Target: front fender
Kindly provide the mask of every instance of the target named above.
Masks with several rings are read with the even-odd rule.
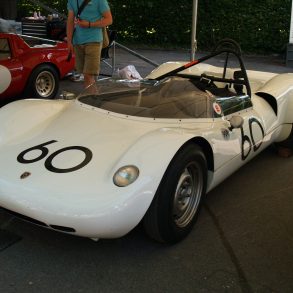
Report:
[[[134,165],[138,167],[140,172],[139,177],[140,184],[143,185],[143,189],[137,188],[143,191],[144,195],[141,199],[141,206],[145,210],[140,212],[143,216],[150,205],[153,198],[168,166],[176,154],[184,144],[194,137],[193,135],[183,132],[180,128],[161,128],[148,133],[142,137],[126,151],[120,159],[113,167],[110,173],[113,174],[121,167],[127,165]]]

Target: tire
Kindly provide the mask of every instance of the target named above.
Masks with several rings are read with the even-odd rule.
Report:
[[[51,99],[55,97],[59,89],[59,76],[55,68],[47,64],[43,64],[34,69],[29,79],[25,92],[28,98]]]
[[[143,222],[146,233],[152,238],[160,242],[172,244],[181,240],[189,234],[198,216],[201,204],[201,200],[206,191],[207,177],[207,164],[206,159],[200,147],[194,144],[188,144],[175,156],[169,165],[163,177],[153,200],[147,212],[144,217]]]

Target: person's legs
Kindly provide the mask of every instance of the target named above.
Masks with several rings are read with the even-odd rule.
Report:
[[[85,72],[84,77],[84,88],[86,88],[91,85],[95,82],[95,75],[90,74],[86,74]]]
[[[85,45],[84,62],[83,72],[84,76],[84,86],[85,88],[94,83],[95,81],[95,77],[99,75],[101,51],[102,47],[101,43],[91,43]]]
[[[83,72],[84,64],[85,60],[84,45],[76,45],[74,46],[75,60],[75,69],[77,73],[82,74]]]

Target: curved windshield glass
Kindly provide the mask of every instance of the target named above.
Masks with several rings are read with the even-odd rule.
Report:
[[[213,106],[215,101],[215,97],[199,88],[197,82],[191,79],[179,77],[171,77],[159,82],[154,80],[129,80],[109,79],[101,80],[91,87],[78,98],[79,101],[88,105],[106,110],[112,112],[133,116],[155,118],[174,118],[178,119],[189,118],[212,118],[215,116]]]

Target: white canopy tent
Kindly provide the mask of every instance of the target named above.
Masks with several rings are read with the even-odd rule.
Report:
[[[286,63],[287,66],[289,67],[293,67],[293,2],[292,0],[291,9],[291,14],[290,29],[289,38],[289,42],[287,46]]]
[[[293,44],[293,1],[292,1],[291,16],[290,28],[289,43],[292,44]]]
[[[191,55],[190,57],[191,61],[194,61],[195,57],[195,53],[197,49],[197,42],[196,35],[197,23],[198,5],[198,0],[193,0],[193,5],[192,22],[191,39]]]

